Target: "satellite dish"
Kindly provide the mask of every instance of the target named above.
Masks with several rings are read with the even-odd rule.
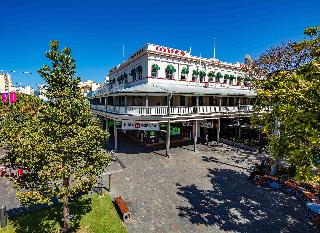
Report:
[[[245,58],[246,63],[248,63],[250,65],[256,64],[255,63],[251,56],[247,54],[246,53]]]

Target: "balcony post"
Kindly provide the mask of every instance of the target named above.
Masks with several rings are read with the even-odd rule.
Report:
[[[114,119],[114,151],[117,152],[118,148],[118,142],[117,139],[118,141],[117,132],[117,124],[115,123],[117,123]]]
[[[128,98],[127,97],[129,96],[125,95],[125,112],[127,115],[127,104],[128,106],[127,102],[128,104]]]
[[[106,132],[110,133],[109,132],[109,125],[108,121],[109,123],[108,118],[105,119],[106,125]],[[106,143],[110,142],[109,141],[110,134],[109,137],[106,139]]]
[[[199,96],[196,96],[196,113],[198,113],[199,101]]]
[[[167,125],[166,142],[166,156],[169,157],[170,143],[170,117],[169,119],[170,115],[170,103],[172,96],[172,94],[171,94],[167,96],[167,112],[168,120]]]
[[[147,114],[149,115],[150,114],[149,111],[148,107],[149,105],[149,99],[147,94],[145,101],[146,113]]]
[[[194,152],[196,152],[197,137],[198,135],[198,122],[196,119],[194,126],[195,126],[194,131]]]
[[[241,136],[241,129],[240,124],[239,117],[238,115],[237,120],[238,134],[239,139]]]
[[[217,132],[217,143],[219,143],[220,137],[220,126],[221,128],[220,124],[221,126],[220,118],[218,118]]]

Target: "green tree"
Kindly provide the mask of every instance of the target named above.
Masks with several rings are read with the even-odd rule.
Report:
[[[81,94],[78,85],[80,78],[75,76],[76,72],[75,60],[71,56],[71,51],[68,47],[59,52],[58,42],[53,40],[50,44],[50,49],[45,56],[51,61],[51,65],[45,65],[38,71],[47,83],[48,88],[47,92],[48,102],[44,102],[37,98],[19,95],[16,104],[4,106],[1,121],[1,131],[2,143],[8,147],[8,156],[4,157],[5,162],[13,166],[21,164],[28,169],[28,173],[14,180],[17,191],[17,196],[23,204],[50,202],[53,197],[58,197],[63,203],[64,221],[63,232],[68,232],[70,217],[68,204],[69,198],[80,192],[90,190],[96,183],[97,177],[109,162],[110,158],[104,150],[102,146],[108,134],[100,128],[100,123],[94,119],[88,103]]]
[[[281,60],[282,65],[270,66],[267,70],[262,69],[265,75],[262,79],[255,80],[254,84],[257,90],[258,98],[255,108],[257,113],[253,118],[254,125],[262,126],[264,132],[268,134],[270,150],[275,159],[284,159],[297,167],[297,177],[303,179],[315,181],[320,184],[320,176],[315,171],[320,169],[320,110],[319,106],[320,92],[320,27],[314,27],[305,29],[305,34],[311,38],[295,43],[295,47],[301,47],[297,52],[302,51],[305,47],[310,56],[307,60],[294,66],[288,65],[281,66],[290,63],[290,56],[283,60]],[[270,110],[261,114],[266,108]],[[267,56],[277,56],[272,53]]]

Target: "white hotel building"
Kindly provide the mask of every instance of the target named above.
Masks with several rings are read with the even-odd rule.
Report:
[[[117,133],[119,129],[147,145],[165,144],[168,152],[171,143],[181,143],[187,141],[193,142],[196,148],[197,139],[207,137],[211,140],[219,140],[219,137],[226,135],[245,135],[249,130],[244,129],[249,127],[247,123],[252,111],[256,96],[255,91],[250,88],[250,80],[242,70],[242,64],[238,63],[234,64],[222,62],[216,59],[209,59],[192,56],[189,52],[152,44],[148,44],[129,57],[129,59],[113,68],[109,72],[109,82],[102,84],[90,101],[92,110],[96,116],[104,120],[102,125],[115,136],[115,149],[117,149]]]

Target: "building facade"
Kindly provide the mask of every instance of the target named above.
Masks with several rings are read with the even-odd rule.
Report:
[[[216,59],[192,56],[190,52],[152,44],[148,44],[129,57],[129,59],[113,68],[109,72],[109,81],[104,83],[95,91],[95,95],[90,100],[92,110],[96,116],[103,120],[105,128],[113,133],[116,142],[118,129],[147,145],[166,144],[167,152],[171,143],[191,141],[196,145],[198,139],[205,138],[218,141],[222,131],[225,134],[232,132],[241,137],[241,128],[248,128],[248,117],[252,114],[256,93],[251,88],[250,79],[242,69],[242,64],[238,63],[234,64],[223,62]],[[109,126],[113,126],[112,131]]]
[[[8,90],[11,90],[12,84],[12,79],[10,75],[6,73],[0,73],[0,91],[1,93],[6,92],[8,92]]]
[[[87,81],[81,82],[80,81],[78,85],[82,94],[86,97],[92,96],[91,95],[91,93],[95,91],[99,88],[100,84],[93,82],[95,81],[89,80]]]
[[[18,93],[21,93],[29,95],[34,95],[34,89],[30,86],[13,86],[11,89],[11,91]]]

